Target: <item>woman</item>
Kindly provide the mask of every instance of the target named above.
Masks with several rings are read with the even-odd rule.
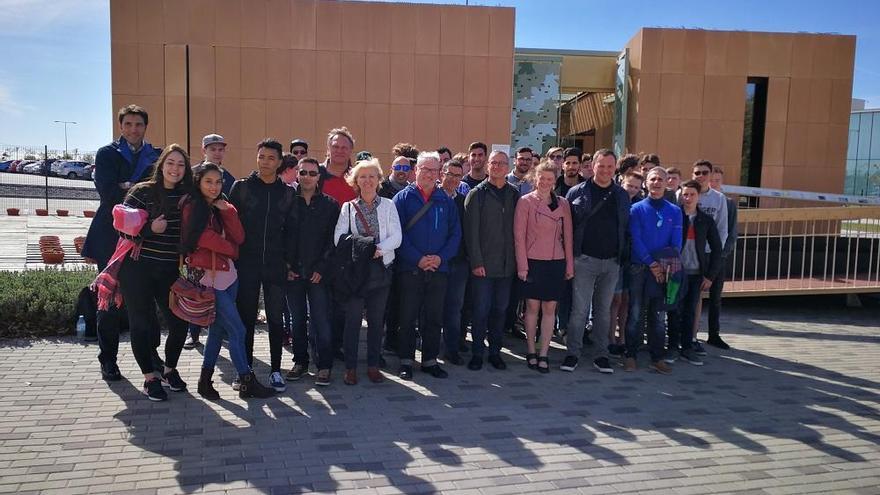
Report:
[[[572,279],[574,275],[571,214],[569,205],[565,199],[557,196],[553,191],[559,171],[555,163],[545,161],[533,169],[532,178],[535,184],[535,190],[523,196],[517,204],[515,212],[514,233],[518,277],[522,281],[521,294],[526,300],[525,322],[528,352],[526,358],[529,368],[536,369],[542,373],[549,373],[548,352],[552,337],[557,303],[562,296],[565,285],[563,281]],[[539,309],[542,313],[540,351],[535,353],[535,337]]]
[[[357,382],[356,366],[362,315],[365,308],[368,328],[367,339],[367,354],[368,378],[376,384],[385,379],[379,369],[385,307],[390,285],[390,266],[394,259],[394,250],[400,246],[402,237],[397,210],[392,201],[378,196],[378,188],[383,179],[383,174],[378,160],[373,159],[357,163],[348,176],[347,181],[357,194],[356,198],[343,204],[334,232],[334,243],[338,244],[341,237],[351,234],[368,238],[375,244],[374,260],[379,266],[377,270],[372,270],[373,280],[367,281],[367,289],[353,295],[344,303],[345,323],[343,342],[346,371],[344,377],[344,383],[354,386]],[[388,284],[375,280],[376,275],[387,277]]]
[[[183,391],[187,386],[175,368],[187,334],[187,324],[172,313],[168,304],[170,288],[179,275],[180,205],[181,199],[191,186],[192,174],[186,151],[176,143],[165,148],[159,157],[152,177],[149,181],[136,185],[130,190],[123,203],[125,207],[147,211],[147,222],[135,238],[120,231],[120,235],[139,244],[139,255],[127,257],[118,273],[119,287],[127,308],[130,324],[132,352],[145,378],[143,394],[153,401],[168,400],[163,385],[174,391]],[[156,351],[160,342],[160,326],[156,314],[156,304],[163,313],[169,329],[165,347],[165,361],[163,365]]]
[[[211,379],[220,350],[224,332],[228,340],[229,353],[240,379],[239,397],[244,399],[252,397],[261,398],[271,397],[275,391],[259,383],[248,364],[244,341],[246,331],[235,304],[238,285],[238,276],[233,260],[237,258],[239,247],[244,239],[244,231],[236,209],[222,196],[223,178],[221,169],[213,163],[206,163],[194,174],[194,190],[185,202],[182,213],[181,253],[186,254],[187,278],[205,287],[212,287],[215,295],[215,320],[210,329],[204,351],[204,358],[197,392],[206,399],[217,400],[221,396],[212,385]]]

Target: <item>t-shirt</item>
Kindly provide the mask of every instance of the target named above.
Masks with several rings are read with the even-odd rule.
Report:
[[[340,204],[355,199],[357,195],[353,188],[341,177],[330,175],[323,180],[322,188],[322,192],[333,198]]]
[[[696,252],[695,241],[695,231],[694,222],[697,214],[687,215],[688,223],[685,241],[681,255],[682,266],[687,274],[696,274],[700,273],[699,259]]]
[[[476,179],[471,176],[468,173],[462,180],[463,183],[465,183],[472,189],[485,180],[486,179]]]
[[[591,202],[590,211],[602,202],[606,203],[585,222],[582,246],[582,253],[593,258],[609,259],[618,257],[618,221],[616,200],[612,184],[604,188],[597,185],[593,180],[586,186],[590,188]]]
[[[570,186],[565,183],[565,179],[564,175],[560,175],[557,179],[554,191],[557,195],[561,197],[565,197],[570,189],[575,186]],[[577,182],[578,184],[584,181],[585,179],[579,175],[577,177]]]

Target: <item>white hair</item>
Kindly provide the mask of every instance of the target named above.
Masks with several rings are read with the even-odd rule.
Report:
[[[416,162],[416,167],[419,168],[423,165],[424,162],[431,160],[436,161],[439,165],[440,161],[440,156],[438,152],[434,151],[423,151],[418,154]]]

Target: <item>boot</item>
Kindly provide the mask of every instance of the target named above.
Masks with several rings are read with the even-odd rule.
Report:
[[[220,399],[220,395],[212,384],[211,378],[214,372],[213,368],[202,368],[200,377],[198,383],[198,388],[197,390],[198,394],[208,400],[216,400]]]
[[[262,385],[257,379],[253,372],[240,375],[240,382],[239,397],[243,399],[252,398],[268,398],[275,395],[275,391],[273,388]]]

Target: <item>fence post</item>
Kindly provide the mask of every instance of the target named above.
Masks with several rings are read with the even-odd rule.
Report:
[[[49,212],[49,205],[48,182],[49,171],[48,162],[48,149],[47,145],[44,145],[44,161],[43,166],[47,167],[44,173],[44,183],[45,209]]]

